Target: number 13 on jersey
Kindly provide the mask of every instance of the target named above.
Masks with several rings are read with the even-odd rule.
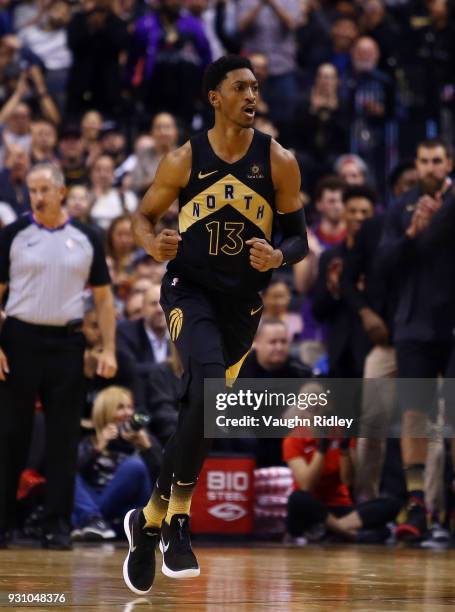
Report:
[[[244,222],[226,222],[222,223],[218,221],[212,221],[206,224],[206,228],[210,235],[209,254],[212,255],[218,255],[220,251],[227,255],[237,255],[243,250],[244,241],[241,234],[244,228]],[[222,243],[220,247],[220,242]]]

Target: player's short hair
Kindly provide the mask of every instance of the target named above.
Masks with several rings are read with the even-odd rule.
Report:
[[[250,70],[254,73],[254,70],[251,61],[246,57],[235,55],[227,55],[219,58],[208,66],[205,71],[203,81],[203,89],[206,99],[209,92],[217,89],[220,84],[226,77],[228,73],[234,70],[246,68]]]
[[[448,158],[451,159],[453,158],[453,151],[452,147],[449,143],[444,140],[440,138],[429,138],[431,139],[426,139],[418,143],[416,149],[416,156],[419,149],[422,148],[433,149],[438,147],[442,147],[445,151]]]
[[[354,185],[346,188],[343,193],[343,203],[346,205],[349,200],[355,198],[363,198],[368,200],[372,205],[374,207],[377,201],[377,196],[375,192],[371,187],[364,185]]]

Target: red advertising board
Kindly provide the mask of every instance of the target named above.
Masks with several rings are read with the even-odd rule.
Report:
[[[254,458],[211,457],[206,460],[193,497],[191,512],[191,525],[193,533],[216,534],[250,534],[253,530],[253,513],[254,491],[253,473],[256,463]]]

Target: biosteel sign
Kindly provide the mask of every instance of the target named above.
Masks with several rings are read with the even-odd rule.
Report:
[[[192,504],[192,532],[199,533],[230,534],[228,533],[246,534],[251,533],[253,528],[253,471],[255,467],[255,460],[251,458],[212,457],[206,460],[197,485]]]

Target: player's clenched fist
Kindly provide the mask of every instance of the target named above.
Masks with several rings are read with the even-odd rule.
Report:
[[[171,260],[175,258],[177,254],[178,245],[182,238],[176,230],[169,229],[165,229],[155,236],[150,236],[150,240],[148,242],[146,250],[157,262],[163,262]]]
[[[253,268],[259,271],[264,272],[281,265],[283,258],[282,252],[272,247],[266,240],[258,238],[253,238],[244,242],[251,246],[250,251],[250,263]]]

